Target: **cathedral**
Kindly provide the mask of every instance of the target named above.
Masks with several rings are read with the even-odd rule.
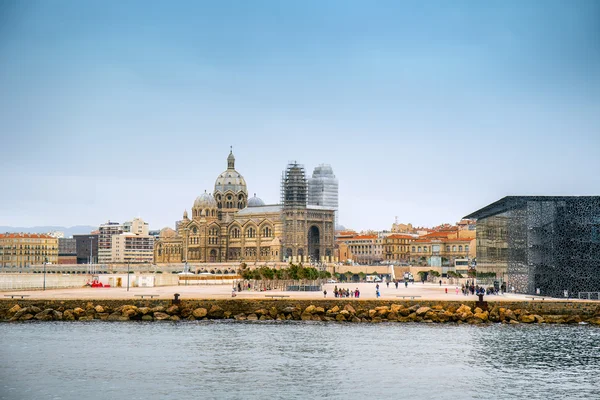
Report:
[[[204,193],[196,198],[191,209],[191,215],[184,211],[182,220],[176,222],[176,230],[169,228],[162,229],[154,248],[154,263],[256,262],[282,261],[289,262],[333,262],[335,210],[330,207],[308,204],[307,183],[303,166],[291,162],[282,176],[281,189],[281,204],[267,205],[257,196],[249,197],[245,179],[235,168],[235,159],[232,150],[227,158],[227,169],[216,178],[213,193]]]

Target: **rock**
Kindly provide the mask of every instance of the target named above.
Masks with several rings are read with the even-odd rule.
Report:
[[[599,316],[595,316],[595,317],[588,319],[589,324],[598,325],[600,326],[600,318]]]
[[[287,307],[286,307],[281,311],[285,314],[290,314],[296,311],[297,309],[294,307],[289,306]]]
[[[99,305],[98,305],[94,308],[97,313],[104,313],[105,311],[103,306]]]
[[[564,321],[568,324],[573,324],[582,322],[582,320],[580,316],[578,315],[573,315],[575,316],[570,316]]]
[[[435,310],[441,311],[444,310],[443,306],[438,304],[438,305],[433,306],[432,309]]]
[[[409,315],[419,309],[421,307],[417,304],[416,304],[408,308],[408,309],[410,312]]]
[[[518,324],[520,323],[516,320],[510,320],[510,322],[508,323],[513,324]]]
[[[487,322],[488,320],[488,313],[487,311],[485,312],[475,312],[473,315],[473,317],[479,319],[483,322]],[[475,311],[479,310],[481,311],[480,307],[479,309],[478,307]]]
[[[175,305],[171,305],[171,306],[167,308],[166,313],[172,316],[178,314],[179,310],[179,306]]]
[[[155,307],[154,307],[150,310],[154,313],[159,312],[163,312],[165,311],[165,307],[163,306],[157,306]]]
[[[374,309],[379,313],[381,311],[386,311],[386,313],[390,310],[389,306],[379,306]]]
[[[314,314],[323,314],[325,313],[325,309],[322,307],[316,307],[313,313]]]
[[[398,312],[401,316],[406,317],[408,317],[411,313],[411,311],[407,308],[403,308],[405,307],[401,308],[400,308]]]
[[[192,309],[188,308],[183,308],[180,313],[180,316],[183,318],[187,318],[191,320],[192,320],[196,319],[192,316]]]
[[[63,319],[63,313],[59,311],[55,310],[53,310],[51,314],[52,314],[53,319],[59,321]]]
[[[337,305],[327,311],[327,313],[337,313],[341,310],[340,309]]]
[[[535,322],[535,318],[533,315],[529,314],[521,314],[519,318],[519,321],[525,323],[531,323]]]
[[[386,316],[389,321],[397,321],[398,317],[398,314],[390,311]]]
[[[347,304],[344,306],[344,310],[347,311],[352,314],[355,314],[356,312],[353,306],[352,308],[352,305],[348,304]]]
[[[256,321],[258,320],[258,316],[256,314],[252,313],[247,316],[247,320],[252,321]]]
[[[306,313],[301,314],[301,320],[305,321],[309,321],[312,320],[312,314],[308,313],[304,312]]]
[[[261,320],[272,320],[273,318],[268,314],[264,315],[263,315],[258,319]]]
[[[390,307],[390,311],[396,313],[398,313],[401,309],[405,308],[404,306],[396,304],[392,304]]]
[[[207,316],[208,310],[205,308],[197,308],[193,310],[192,315],[196,318],[202,318]]]
[[[534,316],[536,323],[544,323],[544,318],[539,315],[535,314],[532,316]]]
[[[208,312],[207,316],[210,318],[219,319],[219,318],[223,318],[224,314],[224,310],[219,306],[215,305],[214,304]]]
[[[224,318],[229,319],[231,317],[232,313],[231,311],[225,311],[224,314]]]
[[[146,315],[151,312],[151,309],[148,307],[140,307],[139,309],[138,307],[138,312],[142,315]]]
[[[79,318],[85,316],[85,310],[79,307],[78,307],[73,310],[74,317]]]
[[[269,311],[269,315],[273,318],[276,318],[278,314],[278,312],[277,308],[273,306],[274,307],[271,307]]]
[[[26,321],[31,319],[35,317],[33,316],[35,315],[28,313],[21,315],[19,319],[21,321]]]
[[[456,314],[458,314],[471,313],[471,309],[470,307],[463,304],[461,304],[461,306],[456,310]]]
[[[238,314],[234,316],[234,319],[238,321],[243,321],[247,319],[245,314],[243,313],[239,314]]]
[[[304,310],[304,314],[312,314],[314,311],[316,307],[314,305],[310,305]]]
[[[98,313],[97,316],[100,320],[102,320],[106,321],[108,318],[110,314],[111,313]]]
[[[504,312],[505,317],[504,319],[508,321],[517,321],[517,318],[515,314],[512,310],[508,309]]]
[[[477,314],[479,313],[480,315],[483,311],[480,307],[476,307],[478,308],[475,308],[474,312],[472,313]]]
[[[372,319],[371,322],[374,323],[379,323],[383,322],[382,318],[378,317],[376,317]]]
[[[10,317],[14,316],[14,314],[15,314],[22,309],[18,304],[16,304],[8,310],[7,315]]]
[[[34,313],[32,314],[36,314],[42,311],[39,307],[35,306],[31,306],[29,307],[28,308],[29,312]]]
[[[472,317],[470,318],[468,318],[466,322],[470,324],[480,324],[484,322],[479,318],[473,317]]]
[[[351,322],[358,323],[356,322],[361,322],[361,319],[355,316],[352,316]]]
[[[432,309],[429,307],[421,307],[416,310],[416,315],[419,316],[423,316]]]
[[[346,321],[346,319],[345,314],[344,316],[341,312],[337,314],[335,318],[337,322],[338,321]],[[346,312],[349,314],[347,311]]]
[[[368,315],[371,319],[372,318],[376,316],[378,312],[376,310],[372,309],[370,311],[369,309]]]
[[[51,313],[49,312],[53,310],[51,310],[47,309],[35,315],[34,318],[41,321],[52,321],[53,318]]]
[[[153,316],[148,314],[144,314],[141,319],[143,320],[141,321],[153,321]]]
[[[171,315],[169,319],[172,321],[179,321],[180,319],[181,318],[177,315]]]
[[[265,315],[269,313],[266,309],[258,309],[260,310],[255,310],[254,313],[258,316],[260,316]]]
[[[168,320],[171,316],[166,313],[162,312],[155,312],[154,314],[154,318],[158,321]]]
[[[110,321],[120,321],[123,316],[122,316],[120,312],[115,311],[107,317],[107,320]],[[85,317],[80,317],[80,319],[83,318]],[[123,317],[126,318],[128,317]]]
[[[75,320],[75,317],[72,310],[68,309],[69,310],[65,310],[63,314],[63,319],[68,321],[72,321]]]

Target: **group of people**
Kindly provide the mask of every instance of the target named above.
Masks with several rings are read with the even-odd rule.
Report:
[[[492,294],[496,295],[500,292],[493,286],[486,288],[483,286],[475,285],[472,283],[467,282],[466,284],[463,284],[461,290],[463,295],[467,296],[468,295],[492,295]],[[458,296],[458,287],[456,287],[456,293]]]
[[[334,296],[337,298],[359,298],[360,296],[360,292],[358,288],[354,290],[339,288],[338,289],[337,284],[334,289]],[[326,297],[327,293],[326,289],[325,291],[324,289],[324,297]]]

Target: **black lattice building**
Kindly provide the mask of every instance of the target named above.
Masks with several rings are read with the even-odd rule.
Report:
[[[538,294],[563,298],[566,290],[570,297],[576,297],[580,292],[600,292],[600,196],[508,196],[465,217],[477,219],[477,272],[495,272],[498,279],[505,281],[509,290],[514,287],[516,293]]]

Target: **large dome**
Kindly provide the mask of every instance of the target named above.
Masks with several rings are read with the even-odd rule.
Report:
[[[202,195],[198,196],[194,202],[194,208],[213,208],[217,207],[217,203],[213,196],[212,195],[205,192]]]
[[[256,194],[254,194],[254,197],[248,199],[248,207],[256,207],[263,206],[265,205],[264,201],[256,196]]]
[[[228,167],[227,170],[220,174],[217,178],[215,182],[214,192],[217,193],[217,192],[224,193],[228,191],[232,191],[234,193],[242,192],[247,193],[247,187],[246,182],[242,175],[237,171],[235,169],[235,159],[231,151],[227,159],[228,163]]]

